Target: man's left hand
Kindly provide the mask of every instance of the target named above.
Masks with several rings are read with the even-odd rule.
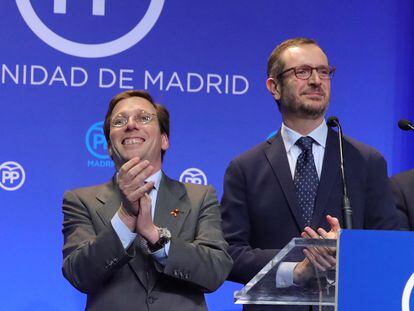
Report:
[[[151,199],[147,192],[144,195],[140,197],[139,202],[139,206],[136,224],[136,232],[138,233],[150,243],[154,244],[158,241],[159,237],[157,226],[155,226],[152,220],[151,209]]]

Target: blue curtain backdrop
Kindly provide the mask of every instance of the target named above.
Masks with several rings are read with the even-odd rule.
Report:
[[[199,1],[182,0],[176,1],[147,0],[143,1],[17,0],[0,2],[0,62],[1,142],[0,165],[0,250],[0,293],[0,310],[81,310],[84,305],[85,297],[71,287],[61,274],[62,219],[61,202],[64,190],[105,182],[115,172],[106,154],[101,125],[109,100],[114,94],[129,88],[146,89],[171,110],[171,146],[165,158],[164,169],[170,177],[213,184],[221,197],[224,170],[232,158],[263,140],[280,126],[280,117],[275,104],[265,88],[267,58],[274,47],[281,41],[291,37],[304,36],[316,39],[328,54],[331,63],[338,68],[332,84],[332,96],[329,114],[339,116],[346,134],[377,148],[388,161],[390,174],[414,167],[413,150],[414,134],[400,131],[396,125],[399,118],[414,119],[413,99],[414,3],[410,0],[358,1],[321,0]],[[215,293],[208,296],[210,310],[240,310],[233,302],[232,293],[241,285],[227,282]]]

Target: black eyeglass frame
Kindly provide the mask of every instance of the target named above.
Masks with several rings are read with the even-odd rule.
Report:
[[[312,76],[313,72],[315,69],[318,75],[321,80],[331,80],[334,76],[335,70],[336,72],[336,67],[334,66],[330,66],[328,67],[329,71],[328,76],[327,78],[321,77],[319,70],[326,69],[326,67],[314,67],[306,65],[300,65],[302,66],[297,66],[289,68],[283,71],[277,75],[278,79],[288,72],[293,70],[296,78],[300,79],[301,80],[307,80]],[[297,70],[301,69],[310,69],[310,71],[309,76],[305,78],[303,77],[298,77]]]

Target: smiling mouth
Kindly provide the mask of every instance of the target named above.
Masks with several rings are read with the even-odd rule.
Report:
[[[133,137],[131,138],[125,138],[122,142],[123,145],[137,145],[137,144],[139,145],[146,141],[142,138],[138,137]]]

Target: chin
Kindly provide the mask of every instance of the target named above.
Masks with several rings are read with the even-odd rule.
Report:
[[[326,105],[319,105],[317,106],[314,105],[310,106],[305,106],[301,107],[300,112],[302,115],[307,117],[315,119],[320,117],[324,115],[326,113],[327,107]]]

